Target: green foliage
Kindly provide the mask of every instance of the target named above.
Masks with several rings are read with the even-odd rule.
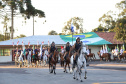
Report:
[[[115,38],[120,41],[126,42],[126,17],[124,17],[122,18],[117,20],[116,26],[114,30],[116,33]]]
[[[65,25],[62,30],[62,33],[67,34],[71,34],[71,22],[74,26],[74,29],[75,33],[84,33],[83,26],[83,19],[79,17],[74,17],[69,20],[70,21],[65,22]]]
[[[0,34],[0,41],[4,41],[4,35]]]
[[[23,34],[19,34],[21,35],[14,38],[15,39],[25,37],[27,36]]]
[[[52,30],[47,34],[50,35],[58,35],[58,33],[56,31]]]

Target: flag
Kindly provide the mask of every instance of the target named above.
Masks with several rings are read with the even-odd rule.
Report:
[[[42,45],[44,44],[41,44],[40,50],[40,54],[42,57]]]
[[[26,52],[24,42],[23,45],[23,54],[26,55]]]
[[[74,32],[74,27],[72,23],[71,26],[71,32]]]
[[[111,50],[108,46],[107,44],[106,47],[106,48],[109,53]]]
[[[37,43],[37,47],[39,44],[39,40]]]
[[[28,43],[28,46],[30,46],[30,40]]]
[[[19,40],[17,43],[17,47],[19,42]]]
[[[50,44],[48,40],[48,42],[48,47]]]
[[[22,40],[22,47],[24,45]]]
[[[42,43],[43,46],[44,42],[44,40]]]
[[[35,59],[35,53],[34,49],[35,49],[33,44],[33,57],[31,58]]]
[[[117,48],[119,53],[119,48],[117,43]]]
[[[12,42],[13,47],[14,46],[14,42]]]
[[[65,47],[61,46],[61,50],[62,49]]]
[[[123,43],[123,47],[122,47],[125,52],[125,47]]]

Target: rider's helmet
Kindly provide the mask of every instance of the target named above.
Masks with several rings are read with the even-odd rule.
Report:
[[[55,42],[53,41],[51,45],[54,44],[55,47]]]
[[[76,39],[76,43],[79,38],[80,41],[80,37],[77,37]]]
[[[70,44],[68,41],[67,44]]]

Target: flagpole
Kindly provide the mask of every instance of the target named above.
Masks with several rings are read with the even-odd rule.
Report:
[[[73,31],[72,33],[72,46],[73,44]]]

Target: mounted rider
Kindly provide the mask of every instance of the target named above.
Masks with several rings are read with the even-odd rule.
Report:
[[[73,68],[75,68],[75,64],[77,63],[77,59],[80,54],[80,52],[82,44],[80,40],[80,37],[78,37],[76,38],[76,42],[72,47],[72,49],[75,50],[74,57]]]
[[[65,52],[66,50],[64,57],[65,61],[67,56],[68,56],[70,49],[70,43],[68,42],[66,43]]]
[[[50,49],[49,50],[49,65],[50,63],[50,62],[55,50],[56,50],[55,43],[56,42],[52,42],[51,45]]]

